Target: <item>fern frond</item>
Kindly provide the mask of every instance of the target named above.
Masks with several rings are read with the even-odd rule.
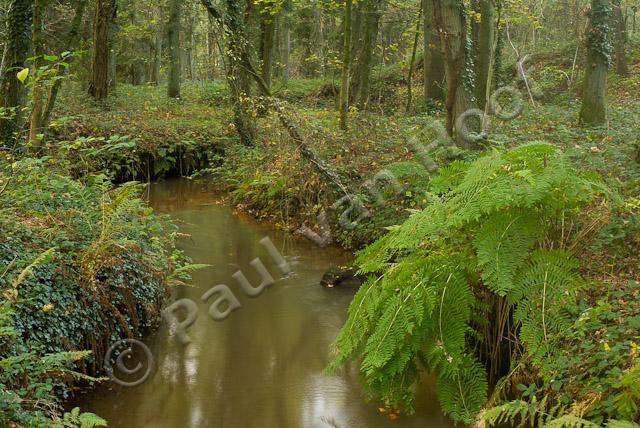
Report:
[[[519,271],[514,290],[508,296],[510,303],[517,305],[514,317],[521,324],[520,337],[532,355],[541,356],[549,352],[551,346],[550,342],[555,333],[561,332],[571,327],[573,321],[566,309],[575,303],[576,294],[584,284],[577,271],[579,264],[568,252],[561,250],[537,250],[531,254],[530,258],[523,268]]]
[[[383,278],[371,278],[360,287],[349,307],[347,321],[339,333],[334,345],[334,359],[328,368],[329,373],[334,372],[356,354],[364,346],[368,332],[372,329],[380,311],[380,307],[392,293],[379,286],[378,282]]]
[[[476,248],[479,263],[483,270],[483,279],[488,288],[493,292],[503,297],[514,288],[514,278],[528,254],[537,237],[541,232],[535,218],[536,214],[531,211],[523,213],[512,213],[508,211],[491,217],[483,224],[476,236],[474,244]]]
[[[630,421],[620,420],[609,420],[606,425],[607,428],[640,428],[640,425],[636,423]]]
[[[425,353],[429,367],[445,376],[449,376],[455,373],[459,365],[463,362],[465,353],[466,337],[471,316],[471,311],[474,301],[474,297],[464,275],[458,271],[452,269],[445,272],[442,278],[436,284],[436,306],[431,320],[429,321],[425,339]]]
[[[386,302],[384,311],[375,326],[372,333],[368,339],[364,352],[365,357],[362,363],[362,370],[367,376],[371,376],[376,371],[384,367],[394,357],[396,366],[404,367],[412,356],[410,352],[405,352],[404,345],[407,341],[416,331],[421,324],[426,312],[430,312],[433,308],[435,297],[435,293],[433,289],[420,290],[425,286],[421,281],[416,284],[399,290]]]
[[[431,186],[432,191],[437,194],[444,194],[449,192],[459,185],[465,174],[469,168],[469,163],[461,161],[454,161],[449,164],[441,168],[438,175],[432,179]]]
[[[576,416],[570,415],[564,415],[545,424],[542,428],[601,428],[601,426],[585,419],[580,418]]]
[[[30,264],[24,269],[21,272],[16,279],[12,284],[12,288],[16,289],[30,276],[35,268],[41,264],[45,263],[53,257],[56,251],[56,248],[50,248],[42,253]]]
[[[489,409],[480,415],[481,419],[490,426],[508,423],[511,425],[516,425],[516,418],[520,418],[523,419],[529,416],[530,406],[526,401],[520,400],[515,400]]]
[[[532,396],[529,402],[522,400],[515,400],[486,410],[480,415],[480,419],[487,423],[490,426],[504,424],[525,426],[524,425],[544,427],[548,423],[564,415],[566,408],[560,404],[550,407],[546,396],[542,400],[538,400],[536,396]]]
[[[531,249],[546,247],[541,239],[562,215],[563,219],[595,197],[599,191],[593,179],[587,178],[571,167],[553,145],[535,142],[504,153],[494,150],[470,162],[453,163],[431,182],[429,205],[422,211],[413,213],[405,222],[359,253],[357,259],[361,273],[374,276],[359,290],[349,310],[349,317],[336,342],[336,357],[330,368],[335,369],[351,359],[362,357],[361,368],[368,391],[375,397],[382,398],[386,405],[407,404],[412,400],[411,386],[419,380],[420,365],[435,373],[441,387],[440,398],[443,409],[457,421],[469,422],[486,400],[486,371],[470,357],[477,351],[470,346],[470,338],[481,336],[471,328],[473,310],[487,303],[487,294],[507,297],[508,306],[515,308],[514,322],[509,325],[509,336],[518,332],[527,352],[527,361],[535,363],[552,348],[551,337],[572,325],[572,309],[583,283],[577,271],[577,263],[568,252]],[[533,398],[531,403],[515,402],[487,412],[490,421],[514,419],[531,421],[539,427],[562,415],[562,406],[549,407],[545,399],[538,402]],[[476,287],[480,274],[487,290]]]
[[[439,376],[437,386],[439,399],[443,412],[455,420],[470,424],[474,419],[487,399],[487,393],[488,387],[485,368],[473,358],[469,356],[465,356],[463,362],[459,364],[456,371],[450,376]]]

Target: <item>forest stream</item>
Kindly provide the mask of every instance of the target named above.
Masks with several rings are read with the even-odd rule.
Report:
[[[109,381],[93,391],[77,395],[74,403],[107,419],[111,428],[147,427],[162,428],[212,427],[219,428],[292,428],[309,427],[374,428],[449,427],[453,426],[441,413],[433,386],[425,387],[418,399],[418,414],[393,421],[381,414],[375,404],[366,404],[359,386],[355,367],[336,376],[325,375],[323,371],[329,361],[330,346],[346,319],[347,308],[356,289],[350,288],[325,289],[318,284],[327,268],[347,262],[350,255],[336,249],[322,249],[239,215],[218,203],[215,196],[188,180],[174,180],[153,185],[150,189],[150,203],[159,213],[168,214],[179,223],[182,232],[191,236],[180,240],[180,246],[195,262],[212,265],[195,273],[192,286],[175,289],[173,299],[188,298],[198,303],[199,317],[188,333],[192,342],[185,347],[164,323],[156,334],[144,340],[153,355],[155,369],[145,382],[135,387],[125,387]],[[227,284],[243,306],[222,322],[216,322],[207,314],[208,306],[200,300],[204,292],[217,284]],[[277,282],[258,297],[248,298],[231,276],[240,269],[256,285],[258,276],[249,262],[260,257]],[[283,278],[260,241],[268,236],[293,268],[293,274]]]

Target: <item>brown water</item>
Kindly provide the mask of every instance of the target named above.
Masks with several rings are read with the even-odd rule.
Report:
[[[157,427],[162,428],[313,428],[452,427],[451,423],[442,416],[432,388],[425,387],[418,398],[418,414],[392,422],[380,414],[376,406],[363,401],[355,367],[337,376],[323,375],[331,344],[345,320],[348,305],[354,293],[353,289],[325,289],[319,285],[320,278],[329,267],[348,261],[346,254],[334,249],[322,249],[235,214],[228,208],[218,205],[214,196],[188,181],[180,180],[152,185],[149,198],[157,211],[169,214],[181,224],[181,231],[192,236],[181,240],[180,247],[198,263],[213,265],[194,274],[194,287],[183,287],[175,290],[175,298],[189,298],[198,303],[199,317],[189,331],[192,342],[187,346],[182,345],[163,323],[157,334],[145,340],[155,359],[155,370],[145,383],[135,387],[124,387],[111,382],[77,398],[76,404],[107,419],[111,428]],[[218,284],[228,284],[243,306],[225,321],[216,323],[207,313],[208,306],[199,299],[205,291]],[[261,259],[277,281],[260,296],[252,299],[246,297],[231,276],[240,269],[255,286],[259,277],[249,263],[257,256]],[[291,277],[283,278],[272,259],[259,242],[268,235],[295,271]]]

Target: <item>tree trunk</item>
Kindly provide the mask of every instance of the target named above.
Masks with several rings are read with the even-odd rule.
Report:
[[[109,79],[109,26],[114,10],[114,0],[97,0],[94,21],[94,49],[92,69],[92,76],[89,88],[89,93],[94,99],[98,101],[106,99],[108,95]]]
[[[291,4],[289,0],[283,0],[281,8],[277,18],[276,28],[277,48],[277,66],[275,70],[278,76],[285,82],[290,78],[290,69],[291,33]]]
[[[275,24],[276,20],[276,15],[272,15],[267,8],[261,15],[261,34],[260,45],[261,67],[261,76],[269,88],[271,87],[273,64],[274,43],[276,26]]]
[[[25,100],[25,92],[24,85],[16,78],[16,73],[24,67],[30,50],[31,12],[31,0],[11,0],[7,14],[7,29],[5,51],[3,57],[0,84],[0,107],[8,109],[15,109],[15,113],[12,117],[0,118],[0,143],[9,147],[15,140],[15,132],[17,132],[21,122],[20,111],[19,107],[23,105]]]
[[[615,34],[615,55],[616,73],[621,76],[627,76],[629,72],[626,49],[628,36],[627,35],[626,22],[622,7],[622,0],[613,0],[613,15]]]
[[[207,47],[207,66],[208,64],[207,76],[208,80],[214,80],[216,76],[216,51],[215,47],[216,43],[216,37],[214,29],[214,20],[212,16],[208,15]]]
[[[153,57],[153,61],[151,79],[151,83],[155,85],[159,85],[161,80],[162,48],[163,50],[163,33],[162,28],[160,25],[157,30],[154,38]]]
[[[440,44],[439,35],[435,24],[433,0],[422,0],[423,4],[424,26],[424,99],[430,99],[444,101],[445,96],[443,88],[445,80],[445,76],[444,61]]]
[[[348,129],[349,96],[350,59],[351,55],[352,5],[352,0],[345,0],[344,23],[344,38],[343,53],[342,76],[340,96],[340,127],[343,131]]]
[[[242,60],[248,55],[245,31],[246,26],[239,2],[235,0],[227,0],[227,10],[226,19],[228,43],[227,50],[228,54],[227,61],[228,68],[227,73],[227,79],[231,92],[234,111],[234,123],[242,144],[246,146],[254,146],[257,132],[249,101],[251,96],[251,82],[249,74]]]
[[[371,77],[371,72],[375,47],[378,36],[380,21],[384,5],[384,0],[368,0],[362,5],[360,31],[362,35],[359,41],[360,48],[355,56],[355,60],[353,74],[353,81],[351,85],[352,91],[351,98],[355,100],[359,109],[365,110],[370,97]]]
[[[118,24],[116,20],[117,14],[117,3],[114,4],[115,9],[110,21],[109,26],[109,90],[115,90],[117,83],[117,67],[118,53],[116,41],[116,36],[119,30]]]
[[[42,76],[37,75],[38,71],[43,65],[44,46],[43,45],[43,34],[44,16],[46,8],[46,0],[34,0],[33,5],[32,45],[34,58],[33,62],[32,87],[31,96],[32,94],[32,110],[30,120],[29,134],[28,141],[33,152],[37,154],[41,152],[41,139],[39,138],[42,128],[43,104],[43,83]]]
[[[187,26],[186,26],[184,34],[187,38],[186,43],[185,55],[186,69],[189,80],[193,81],[196,77],[194,69],[194,48],[195,42],[194,40],[195,22],[193,11],[189,10],[188,13]]]
[[[130,71],[130,83],[135,86],[144,84],[147,81],[146,76],[146,69],[144,56],[141,54],[148,49],[148,43],[145,36],[137,35],[134,40],[128,42],[136,53],[130,66],[129,73]],[[137,20],[136,12],[133,7],[129,12],[129,17],[130,25],[135,28]]]
[[[321,13],[317,4],[314,2],[307,5],[300,10],[301,17],[301,22],[298,27],[299,31],[300,42],[303,48],[303,55],[301,67],[302,74],[306,77],[315,78],[320,75],[322,67],[322,48],[323,42],[321,22]]]
[[[79,32],[82,22],[88,0],[79,0],[76,4],[74,16],[69,32],[66,37],[65,43],[66,49],[70,52],[76,49],[77,45],[77,40],[79,36]],[[53,83],[49,91],[46,104],[43,115],[42,124],[42,128],[45,135],[48,128],[59,91],[63,81],[62,79],[56,79]],[[66,67],[62,72],[66,74],[67,70]]]
[[[323,17],[322,11],[320,7],[315,7],[313,13],[315,26],[313,28],[313,41],[318,59],[318,66],[323,77],[326,73],[327,63],[327,57],[325,53],[325,39]]]
[[[495,43],[496,19],[495,0],[480,0],[480,8],[481,20],[479,28],[477,64],[476,69],[476,97],[479,108],[484,109],[486,102],[487,84],[493,86],[493,82],[489,83],[488,80],[491,74],[491,67],[494,47]]]
[[[181,93],[181,60],[180,37],[180,25],[182,5],[182,0],[170,0],[169,20],[167,26],[167,32],[169,45],[170,63],[168,81],[168,97],[173,98],[180,98]]]
[[[446,127],[449,135],[456,137],[457,144],[467,148],[469,144],[459,133],[454,132],[456,120],[461,117],[463,113],[473,108],[473,77],[470,68],[466,50],[467,46],[467,26],[463,2],[456,0],[434,0],[434,11],[435,21],[440,33],[442,51],[445,62],[445,74],[448,88],[446,101],[447,115]]]
[[[606,100],[607,75],[609,63],[609,26],[611,11],[611,6],[609,0],[591,0],[591,9],[589,13],[589,27],[587,37],[587,60],[583,93],[583,101],[580,116],[580,122],[587,125],[601,125],[607,122]]]
[[[420,30],[420,25],[422,21],[423,7],[423,3],[421,2],[417,21],[416,26],[413,46],[412,51],[411,60],[409,66],[409,70],[407,82],[408,97],[407,98],[406,113],[410,114],[411,109],[412,105],[413,94],[412,87],[412,82],[416,59],[417,49],[419,40]]]
[[[290,79],[290,69],[291,67],[290,63],[291,41],[291,33],[290,18],[286,17],[284,20],[284,32],[283,49],[282,58],[283,68],[282,77],[285,82]]]

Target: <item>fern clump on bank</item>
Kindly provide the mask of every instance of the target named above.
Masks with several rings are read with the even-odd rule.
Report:
[[[58,414],[58,398],[67,396],[74,379],[95,380],[79,373],[100,374],[105,350],[121,338],[136,336],[157,323],[167,287],[184,275],[186,258],[174,246],[176,227],[155,216],[139,197],[141,186],[133,182],[114,189],[103,176],[92,177],[86,184],[72,180],[56,169],[55,163],[45,159],[25,159],[11,163],[0,161],[0,277],[0,391],[0,426],[42,426],[42,420]],[[80,414],[68,414],[71,420],[82,418]]]
[[[349,318],[337,340],[333,370],[353,358],[362,357],[361,370],[369,395],[382,399],[388,407],[412,410],[414,389],[424,370],[435,373],[443,411],[457,421],[471,423],[487,400],[489,385],[494,385],[522,359],[531,367],[537,368],[555,353],[562,333],[571,328],[580,311],[577,302],[578,293],[586,287],[575,255],[597,228],[584,225],[580,213],[595,200],[607,192],[597,176],[577,171],[553,145],[532,143],[504,152],[492,151],[472,162],[453,162],[432,183],[429,205],[359,254],[360,268],[371,277],[357,294],[349,310]]]

